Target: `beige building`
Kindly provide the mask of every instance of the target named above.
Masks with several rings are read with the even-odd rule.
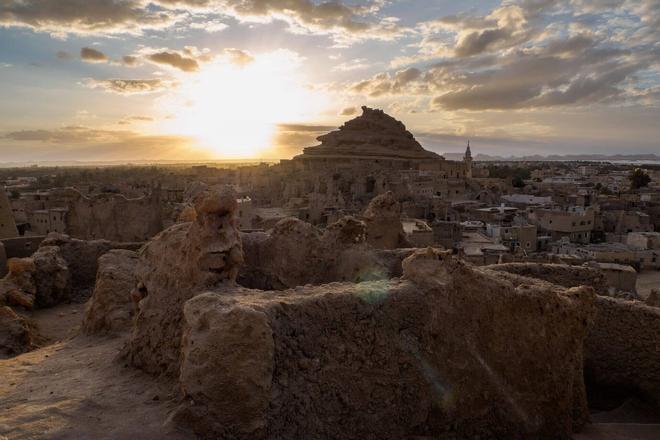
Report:
[[[67,232],[66,224],[67,208],[49,208],[51,209],[36,210],[31,213],[30,224],[32,233],[38,235],[45,235],[51,232],[65,233]]]
[[[534,225],[499,225],[487,224],[487,234],[494,239],[494,242],[501,243],[509,248],[513,252],[521,251],[529,253],[537,251],[537,227]]]
[[[434,241],[434,233],[430,226],[424,220],[407,218],[402,220],[402,227],[409,241],[416,247],[424,247],[431,246]]]
[[[0,238],[9,238],[18,236],[18,232],[15,221],[13,216],[12,209],[10,202],[4,187],[0,187]]]
[[[572,242],[577,243],[589,243],[591,239],[591,232],[594,228],[595,213],[593,209],[587,208],[574,207],[567,210],[553,210],[529,208],[528,215],[530,221],[538,226],[539,230],[548,232],[554,242],[566,237]]]

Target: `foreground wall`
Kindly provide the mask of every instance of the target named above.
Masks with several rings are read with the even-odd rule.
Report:
[[[616,389],[628,394],[639,394],[660,404],[660,308],[648,306],[640,302],[604,297],[598,297],[597,302],[595,321],[585,342],[585,371],[588,379],[595,386]]]
[[[405,281],[380,281],[355,284],[336,283],[275,293],[238,289],[218,290],[193,297],[184,306],[182,358],[180,380],[187,401],[174,418],[210,438],[291,439],[307,438],[390,439],[451,435],[461,438],[492,438],[567,439],[586,419],[587,410],[582,371],[582,346],[593,308],[594,292],[589,288],[547,290],[546,285],[518,287],[449,258],[425,250],[407,265]]]

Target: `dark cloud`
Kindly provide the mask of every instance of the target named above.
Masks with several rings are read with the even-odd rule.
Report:
[[[244,22],[268,22],[274,20],[283,20],[287,22],[291,31],[298,33],[319,33],[333,35],[337,40],[348,41],[363,39],[393,39],[408,31],[390,19],[376,17],[385,2],[381,0],[363,0],[357,4],[352,4],[339,0],[318,2],[309,0],[158,0],[158,4],[174,8],[190,8],[226,14]]]
[[[378,74],[370,79],[361,81],[352,85],[350,89],[352,92],[365,94],[372,97],[377,97],[390,94],[411,93],[417,93],[420,91],[413,92],[413,87],[409,87],[415,83],[417,87],[424,86],[416,81],[422,77],[422,70],[415,68],[410,68],[398,71],[393,74],[385,73]]]
[[[417,58],[425,61],[437,53],[442,53],[442,60],[422,70],[415,68],[393,72],[383,72],[349,85],[349,91],[371,97],[400,96],[431,98],[431,110],[501,110],[619,103],[637,101],[646,103],[652,98],[636,91],[633,85],[652,69],[658,72],[660,51],[635,33],[636,39],[624,39],[619,26],[621,19],[611,19],[611,12],[594,0],[561,0],[557,2],[532,0],[507,3],[484,16],[451,16],[423,24],[420,28],[426,42],[430,38],[447,41],[453,34],[456,46],[438,44],[431,50],[421,51]],[[627,0],[623,5],[627,12],[648,17],[640,20],[652,20],[653,12],[647,6],[635,8]],[[576,21],[563,21],[566,15],[575,14]],[[588,19],[594,22],[590,27],[580,23]],[[414,62],[415,57],[407,57],[407,61]]]
[[[140,34],[144,30],[168,27],[182,18],[180,14],[169,11],[153,11],[146,7],[147,2],[140,0],[3,0],[0,4],[0,26],[28,27],[36,31],[47,32],[55,35],[80,34],[126,33]]]
[[[83,61],[100,63],[109,61],[108,60],[107,56],[102,52],[93,48],[83,47],[80,52],[80,57]]]
[[[138,59],[136,56],[126,55],[122,57],[122,62],[124,65],[132,67],[137,65],[138,61]]]
[[[341,110],[339,114],[341,116],[350,116],[355,115],[358,111],[357,107],[346,107]]]
[[[137,64],[139,59],[163,66],[167,66],[185,72],[193,72],[198,71],[202,63],[211,61],[214,57],[208,49],[199,49],[193,46],[187,46],[180,50],[165,48],[158,48],[144,47],[135,53],[124,57],[124,64],[133,66]]]
[[[48,32],[55,35],[83,34],[124,33],[140,34],[145,30],[166,28],[181,22],[195,23],[196,19],[208,22],[216,31],[227,26],[209,19],[209,15],[232,16],[240,21],[261,23],[276,20],[283,20],[287,22],[291,31],[299,33],[314,33],[329,34],[343,41],[371,38],[380,39],[392,39],[406,32],[394,20],[376,17],[384,2],[380,0],[364,1],[357,5],[345,3],[339,0],[325,1],[320,3],[309,0],[115,0],[4,0],[0,5],[0,26],[29,27],[36,31]]]
[[[106,80],[86,79],[83,84],[87,87],[95,89],[102,89],[109,92],[128,95],[133,94],[142,94],[158,92],[174,88],[177,85],[171,81],[159,79],[110,79]]]
[[[199,63],[193,58],[187,57],[175,51],[162,51],[151,54],[147,56],[148,60],[158,64],[164,64],[186,72],[191,72],[199,70]]]
[[[319,143],[316,139],[319,136],[337,128],[333,126],[301,124],[279,124],[273,140],[274,151],[269,154],[269,156],[281,158],[287,158],[292,156],[301,152],[304,147],[315,145]]]

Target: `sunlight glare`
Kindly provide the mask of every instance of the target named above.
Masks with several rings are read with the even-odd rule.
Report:
[[[169,128],[197,139],[200,144],[219,158],[254,158],[270,147],[278,123],[307,121],[320,110],[320,98],[304,86],[304,79],[300,73],[301,61],[295,53],[281,50],[275,52],[257,55],[251,63],[244,65],[231,64],[227,59],[221,59],[204,69],[190,85],[181,88],[181,101],[173,113],[174,117],[169,122]]]

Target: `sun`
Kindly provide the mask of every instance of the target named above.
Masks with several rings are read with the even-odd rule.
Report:
[[[242,65],[234,64],[225,59],[219,60],[207,66],[187,85],[180,86],[179,100],[167,125],[170,130],[195,138],[201,146],[219,158],[256,158],[270,148],[278,124],[285,122],[303,122],[318,113],[322,105],[320,96],[307,88],[301,70],[301,61],[297,55],[287,51],[277,51],[256,56],[252,62]]]

